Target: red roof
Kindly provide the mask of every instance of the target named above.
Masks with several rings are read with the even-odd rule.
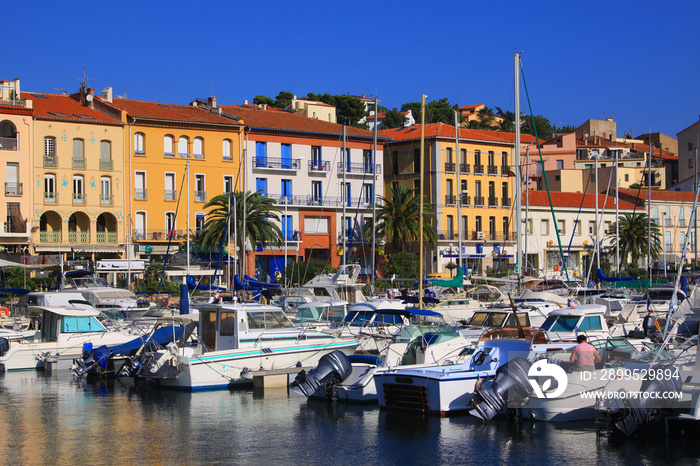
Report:
[[[144,101],[120,98],[114,98],[111,105],[117,108],[126,111],[130,117],[153,120],[173,121],[187,123],[203,123],[225,125],[238,125],[238,123],[231,119],[205,110],[195,106]],[[109,102],[104,101],[108,106]]]
[[[484,104],[475,104],[473,105],[466,105],[459,108],[459,110],[473,110],[477,108],[478,107],[484,106]]]
[[[76,121],[90,123],[113,124],[123,124],[118,120],[110,117],[99,111],[83,105],[71,95],[39,93],[34,92],[30,93],[22,93],[26,97],[30,94],[33,106],[35,118],[65,121]]]
[[[310,133],[322,134],[343,135],[343,125],[312,118],[271,107],[263,108],[252,105],[220,105],[224,112],[237,117],[241,119],[244,125],[257,129],[263,129]],[[348,136],[371,138],[374,133],[363,129],[347,126],[346,131]]]
[[[460,139],[493,142],[507,144],[514,144],[514,134],[505,132],[460,128],[459,135]],[[397,141],[420,140],[421,132],[420,125],[416,124],[409,127],[403,128],[395,128],[378,131],[378,133],[383,136]],[[433,123],[425,125],[425,138],[455,138],[455,127],[442,123]]]
[[[652,201],[683,202],[693,203],[695,198],[695,193],[687,191],[656,190],[655,190],[651,190],[651,197]],[[644,200],[648,199],[648,188],[636,189],[628,189],[620,188],[619,190],[620,194],[624,194]]]
[[[551,191],[552,205],[556,208],[562,208],[566,207],[577,208],[581,207],[586,208],[595,208],[595,194],[574,193],[566,192]],[[549,207],[550,203],[547,191],[537,191],[533,190],[522,194],[522,202],[525,203],[526,194],[529,198],[529,206],[544,206]],[[607,202],[605,194],[598,194],[599,209],[615,209],[614,196],[607,196]],[[630,203],[619,200],[619,209],[634,209],[634,205]]]

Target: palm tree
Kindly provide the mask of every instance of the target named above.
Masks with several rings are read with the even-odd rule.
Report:
[[[263,196],[258,192],[253,193],[249,191],[244,193],[239,191],[234,194],[223,194],[216,196],[206,203],[204,208],[212,208],[207,214],[207,218],[202,231],[200,246],[204,249],[218,250],[221,246],[226,234],[226,225],[229,208],[229,200],[233,197],[232,201],[235,206],[237,240],[235,244],[239,245],[243,243],[242,239],[245,238],[250,245],[277,246],[281,245],[284,241],[281,229],[275,221],[280,222],[278,214],[279,210],[275,205],[275,201]],[[245,230],[243,226],[243,210],[244,198],[245,202]],[[234,215],[231,211],[231,231],[234,231],[233,223]]]
[[[620,259],[622,263],[626,262],[629,255],[633,264],[637,265],[639,258],[647,255],[648,247],[648,234],[649,226],[647,214],[641,213],[637,214],[625,214],[619,217],[618,222],[611,225],[607,236],[611,241],[611,247],[616,251],[619,243]],[[655,221],[651,219],[651,257],[655,258],[658,257],[661,251],[661,244],[659,228]],[[619,239],[616,234],[617,224],[619,223]]]
[[[419,227],[420,201],[414,190],[400,185],[392,185],[389,190],[390,198],[380,197],[382,205],[377,207],[377,219],[376,234],[378,238],[383,239],[390,244],[395,252],[403,252],[406,242],[419,240]],[[437,235],[434,228],[429,221],[424,221],[423,228],[423,237],[431,244],[437,242]],[[365,239],[372,240],[372,224],[366,224],[363,234]],[[434,215],[428,204],[423,204],[424,218],[433,219]]]

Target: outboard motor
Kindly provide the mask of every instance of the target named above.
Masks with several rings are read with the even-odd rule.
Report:
[[[9,340],[6,338],[0,338],[0,357],[4,356],[7,352],[9,349]]]
[[[321,357],[317,366],[307,373],[303,370],[297,375],[292,385],[297,390],[308,397],[315,394],[325,397],[328,401],[333,401],[337,399],[337,394],[336,385],[344,380],[351,374],[352,370],[351,362],[343,352],[337,350]],[[320,390],[325,387],[325,391]]]
[[[511,360],[506,364],[498,368],[492,385],[483,387],[477,392],[472,404],[475,407],[468,413],[485,421],[492,419],[507,403],[514,404],[521,404],[528,397],[530,385],[528,379],[528,372],[532,364],[529,360],[518,357]]]

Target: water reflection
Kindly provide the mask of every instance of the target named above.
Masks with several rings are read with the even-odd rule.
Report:
[[[380,411],[377,407],[319,402],[296,396],[288,396],[286,390],[266,391],[243,390],[188,393],[136,387],[129,381],[119,380],[96,384],[73,380],[70,374],[23,373],[0,374],[0,425],[5,427],[0,439],[0,454],[5,463],[36,464],[41,463],[138,464],[142,463],[197,464],[215,462],[246,464],[332,463],[347,464],[359,462],[390,464],[556,463],[561,462],[611,463],[688,462],[700,456],[698,441],[660,437],[633,439],[618,446],[605,440],[597,442],[593,423],[546,424],[526,422],[519,425],[498,419],[486,425],[472,417],[441,418]]]

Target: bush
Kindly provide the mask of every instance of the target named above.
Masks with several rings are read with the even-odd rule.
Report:
[[[306,283],[317,275],[322,273],[327,274],[333,274],[338,271],[332,267],[329,263],[311,259],[306,261],[301,261],[294,263],[288,264],[286,270],[286,278],[288,283],[292,283],[302,285]]]
[[[418,279],[419,271],[419,259],[416,254],[403,252],[405,253],[396,253],[389,256],[386,266],[387,276],[391,276],[395,274],[397,278],[413,278]]]

